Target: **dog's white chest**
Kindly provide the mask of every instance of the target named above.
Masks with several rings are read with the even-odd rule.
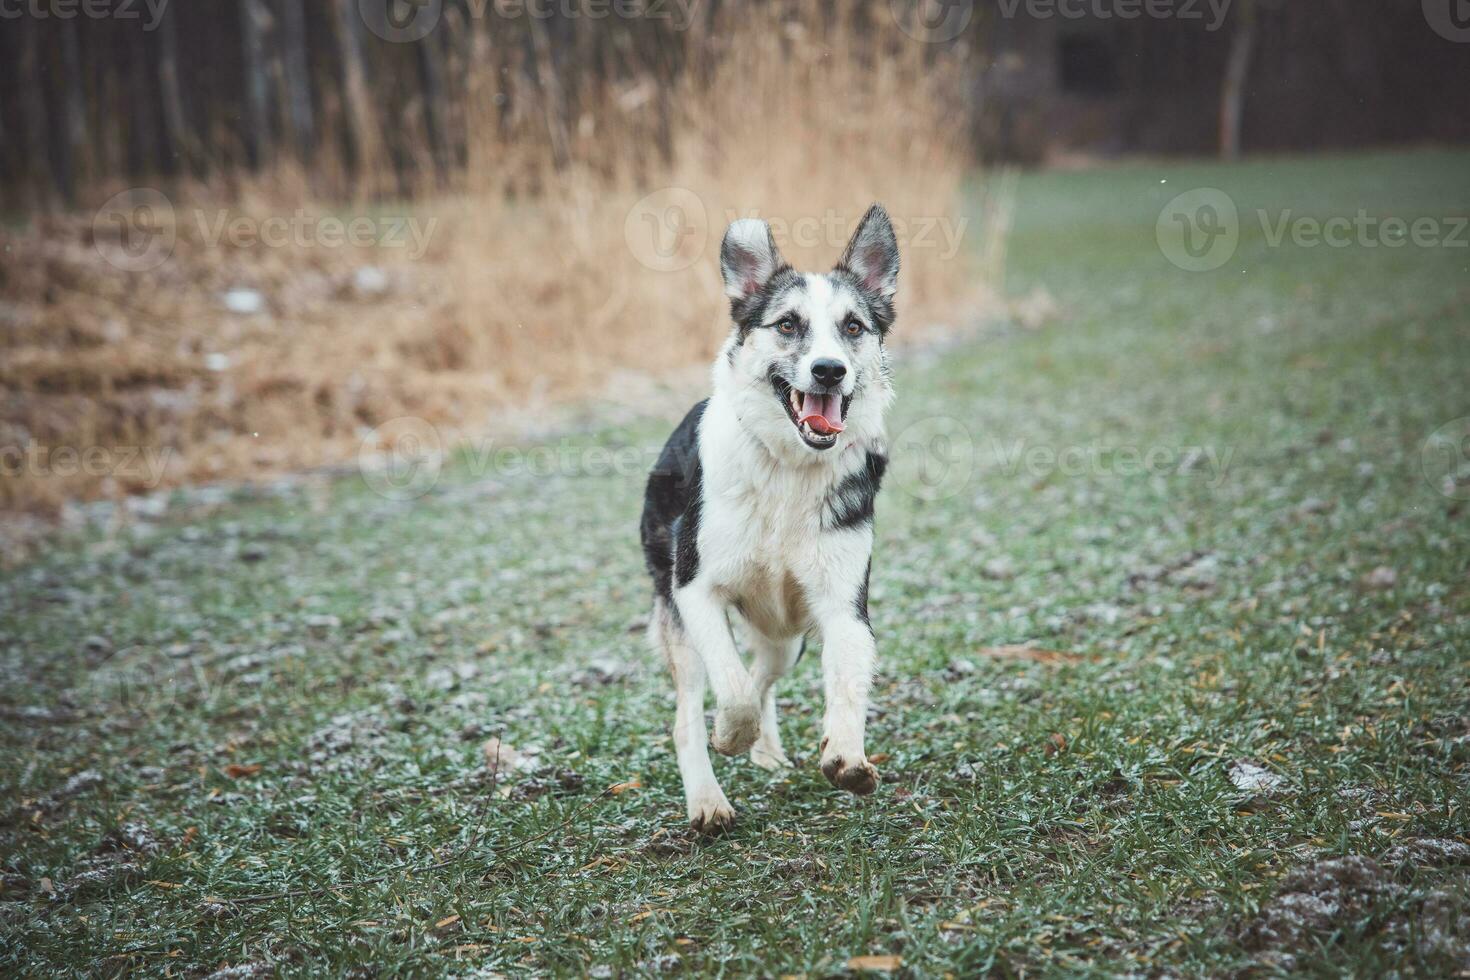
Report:
[[[725,594],[757,628],[771,636],[791,636],[805,631],[810,625],[804,592],[812,577],[812,564],[818,557],[817,541],[830,478],[824,471],[806,473],[777,466],[744,472],[727,472],[728,481],[716,486],[706,500],[705,533],[701,535],[701,556],[708,562],[714,586]]]

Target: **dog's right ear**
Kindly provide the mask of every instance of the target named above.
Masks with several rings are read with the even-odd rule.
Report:
[[[721,248],[721,270],[727,296],[735,303],[743,302],[760,290],[785,263],[778,250],[766,220],[747,218],[734,221],[727,230]]]

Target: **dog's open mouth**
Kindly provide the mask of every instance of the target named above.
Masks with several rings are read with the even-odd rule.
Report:
[[[827,449],[835,444],[838,436],[844,429],[846,416],[852,396],[844,396],[837,392],[803,392],[779,377],[773,376],[772,381],[776,394],[804,442],[813,449]]]

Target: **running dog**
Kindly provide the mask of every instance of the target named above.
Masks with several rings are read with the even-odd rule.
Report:
[[[712,395],[692,409],[669,439],[649,479],[641,525],[642,545],[656,591],[648,635],[671,669],[677,700],[673,737],[691,826],[712,833],[731,827],[736,814],[716,778],[706,746],[705,681],[714,689],[717,707],[711,745],[725,756],[748,752],[754,764],[772,770],[792,766],[779,739],[774,684],[801,658],[808,635],[820,635],[826,707],[819,768],[833,785],[859,795],[873,793],[879,779],[864,750],[864,725],[875,660],[875,642],[868,615],[874,504],[887,461],[884,416],[893,396],[884,341],[893,322],[900,254],[888,214],[876,204],[865,215],[837,265],[827,274],[800,273],[783,261],[765,220],[735,220],[724,237],[719,261],[734,323],[713,367]],[[752,662],[747,670],[732,634],[731,613],[745,625]]]

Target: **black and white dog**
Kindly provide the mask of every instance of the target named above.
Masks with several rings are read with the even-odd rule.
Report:
[[[670,665],[677,696],[674,741],[692,827],[713,832],[731,826],[735,813],[716,779],[706,747],[704,692],[707,678],[718,702],[712,744],[725,756],[749,752],[753,763],[771,770],[792,765],[781,746],[773,686],[800,659],[808,633],[820,632],[826,704],[820,768],[833,785],[860,795],[873,792],[879,779],[864,750],[865,717],[876,653],[867,607],[874,501],[886,464],[884,415],[893,396],[883,339],[892,324],[900,256],[888,214],[877,204],[866,213],[837,266],[827,274],[800,274],[783,261],[765,221],[745,218],[730,225],[721,248],[721,269],[732,312],[733,328],[713,367],[713,396],[694,407],[671,436],[649,480],[641,526],[642,542],[656,592],[649,630],[651,642]],[[751,649],[751,670],[743,663],[731,630],[731,611],[743,620]]]

